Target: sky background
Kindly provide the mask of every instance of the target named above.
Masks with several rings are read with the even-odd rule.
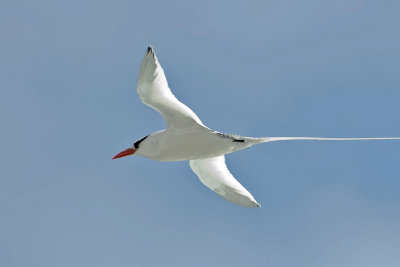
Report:
[[[186,162],[159,162],[134,156],[112,161],[112,157],[145,135],[164,128],[165,123],[159,114],[141,103],[136,93],[137,74],[147,46],[152,44],[166,73],[170,86],[177,97],[195,111],[206,125],[218,131],[251,136],[400,137],[400,72],[400,1],[345,1],[137,1],[40,1],[0,0],[0,147],[0,265],[9,267],[122,266],[397,266],[400,261],[400,141],[321,142],[311,141],[272,142],[227,155],[227,164],[233,174],[254,196],[261,205],[262,209],[247,209],[227,202],[201,184]]]

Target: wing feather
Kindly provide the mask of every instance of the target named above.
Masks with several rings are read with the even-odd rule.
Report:
[[[188,107],[179,101],[172,93],[168,85],[168,83],[162,67],[159,62],[151,45],[147,50],[140,67],[137,89],[138,94],[143,103],[151,107],[160,113],[165,119],[167,124],[167,128],[173,128],[178,129],[189,128],[199,124],[203,125],[197,115]]]
[[[227,200],[233,203],[246,207],[261,207],[254,198],[232,175],[228,169],[225,163],[225,158],[223,155],[217,157],[193,160],[190,160],[190,166],[193,171],[198,177],[202,183],[222,197]]]

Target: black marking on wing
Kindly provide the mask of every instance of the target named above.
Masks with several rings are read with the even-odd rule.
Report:
[[[244,139],[240,139],[241,137],[237,135],[224,134],[222,133],[217,132],[216,134],[221,137],[224,138],[231,139],[233,143],[234,142],[242,142],[242,143],[246,141]]]
[[[151,54],[153,57],[154,59],[155,55],[154,51],[152,47],[153,46],[149,46],[147,49],[147,54]]]
[[[146,139],[149,135],[146,136],[139,140],[134,143],[134,148],[137,149],[139,148],[139,144]]]

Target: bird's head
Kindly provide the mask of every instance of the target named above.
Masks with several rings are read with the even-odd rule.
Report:
[[[130,148],[126,149],[113,157],[112,159],[114,159],[123,157],[135,154],[135,153],[139,148],[140,143],[145,140],[148,136],[148,135],[136,141]]]

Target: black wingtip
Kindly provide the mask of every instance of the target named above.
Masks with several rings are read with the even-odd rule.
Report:
[[[148,53],[152,52],[153,54],[153,49],[151,45],[149,45],[147,49],[147,53]]]

